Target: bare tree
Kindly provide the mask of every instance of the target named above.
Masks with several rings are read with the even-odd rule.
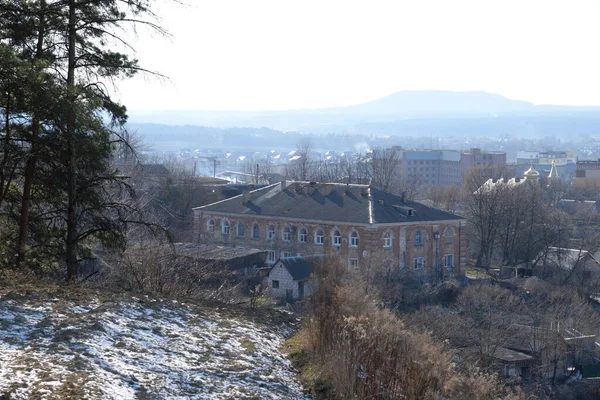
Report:
[[[245,159],[243,169],[244,173],[249,174],[253,176],[253,183],[257,185],[260,184],[269,184],[269,177],[273,172],[273,165],[267,156],[261,156],[253,155]]]
[[[286,174],[288,178],[305,181],[311,179],[311,176],[314,162],[313,147],[310,138],[303,138],[298,143],[297,148],[290,162],[286,168]]]
[[[372,184],[377,187],[387,190],[392,190],[394,185],[398,179],[399,175],[399,170],[401,162],[401,154],[393,148],[385,149],[377,147],[372,150],[370,163],[371,165],[371,172]]]

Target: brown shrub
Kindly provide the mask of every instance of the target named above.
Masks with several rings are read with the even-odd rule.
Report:
[[[332,396],[340,398],[382,399],[386,398],[419,399],[438,398],[479,400],[511,397],[518,399],[521,395],[511,395],[500,386],[494,376],[485,374],[466,374],[456,371],[451,362],[451,354],[425,334],[413,332],[405,327],[401,320],[387,310],[379,308],[375,299],[367,295],[363,280],[348,278],[344,264],[340,262],[328,261],[328,265],[321,265],[316,274],[321,277],[319,289],[311,298],[304,329],[308,344],[316,363],[320,366],[318,380],[331,383]]]

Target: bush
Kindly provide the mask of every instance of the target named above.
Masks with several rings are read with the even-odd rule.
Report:
[[[303,334],[306,339],[306,346],[319,368],[313,368],[317,373],[313,380],[313,391],[324,389],[315,387],[317,382],[331,384],[327,394],[339,398],[392,398],[415,399],[440,398],[465,399],[521,398],[520,396],[506,392],[493,375],[472,373],[465,374],[454,369],[451,360],[451,354],[425,334],[414,332],[406,328],[400,319],[390,312],[377,306],[377,300],[366,294],[364,281],[356,278],[350,280],[344,272],[346,268],[342,262],[328,261],[328,265],[322,265],[316,273],[320,278],[319,290],[310,298],[308,314],[303,327]]]

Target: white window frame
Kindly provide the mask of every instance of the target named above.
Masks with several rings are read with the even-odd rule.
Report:
[[[292,253],[288,251],[282,251],[281,254],[281,258],[287,258],[292,257]]]
[[[290,242],[291,240],[291,229],[289,226],[285,226],[282,231],[282,240],[286,242]]]
[[[225,235],[228,235],[230,231],[230,224],[228,220],[223,220],[221,224],[221,233]]]
[[[356,248],[359,246],[359,237],[357,232],[355,231],[354,231],[350,233],[349,238],[349,247]]]
[[[275,238],[275,226],[273,225],[268,225],[267,230],[267,240],[274,240]]]
[[[414,246],[418,246],[419,247],[424,245],[424,237],[422,232],[420,231],[416,231],[414,237]]]
[[[341,233],[339,230],[335,229],[334,230],[332,233],[332,246],[339,247],[341,246]],[[337,232],[337,236],[336,234]]]
[[[212,234],[213,232],[214,234],[215,227],[215,223],[213,219],[209,219],[207,222],[207,232]]]
[[[302,243],[306,243],[307,241],[307,236],[308,236],[306,228],[301,228],[299,231],[298,238],[298,242]]]
[[[317,229],[315,232],[315,244],[322,245],[324,244],[324,233],[322,229]]]
[[[392,234],[389,232],[388,232],[384,234],[384,242],[383,247],[386,248],[391,248],[393,243]]]
[[[446,268],[453,268],[454,264],[454,255],[452,254],[445,254],[443,260],[443,266]],[[448,264],[448,260],[452,261]]]
[[[276,254],[275,256],[275,251],[271,250],[267,250],[267,255],[266,262],[270,264],[273,264],[277,261],[275,260]]]
[[[358,258],[349,258],[348,261],[348,266],[352,268],[353,267],[358,267]]]
[[[425,268],[425,257],[421,257],[423,256],[419,257],[414,257],[413,260],[413,270],[417,271],[424,270]]]

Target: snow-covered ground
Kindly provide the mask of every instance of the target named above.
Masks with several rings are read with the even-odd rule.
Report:
[[[245,310],[232,311],[218,308],[145,297],[108,296],[98,293],[73,295],[65,289],[61,291],[31,291],[24,294],[0,290],[0,393],[11,399],[272,399],[302,399],[304,395],[286,358],[279,350],[289,324],[275,320],[265,323],[245,315]]]

